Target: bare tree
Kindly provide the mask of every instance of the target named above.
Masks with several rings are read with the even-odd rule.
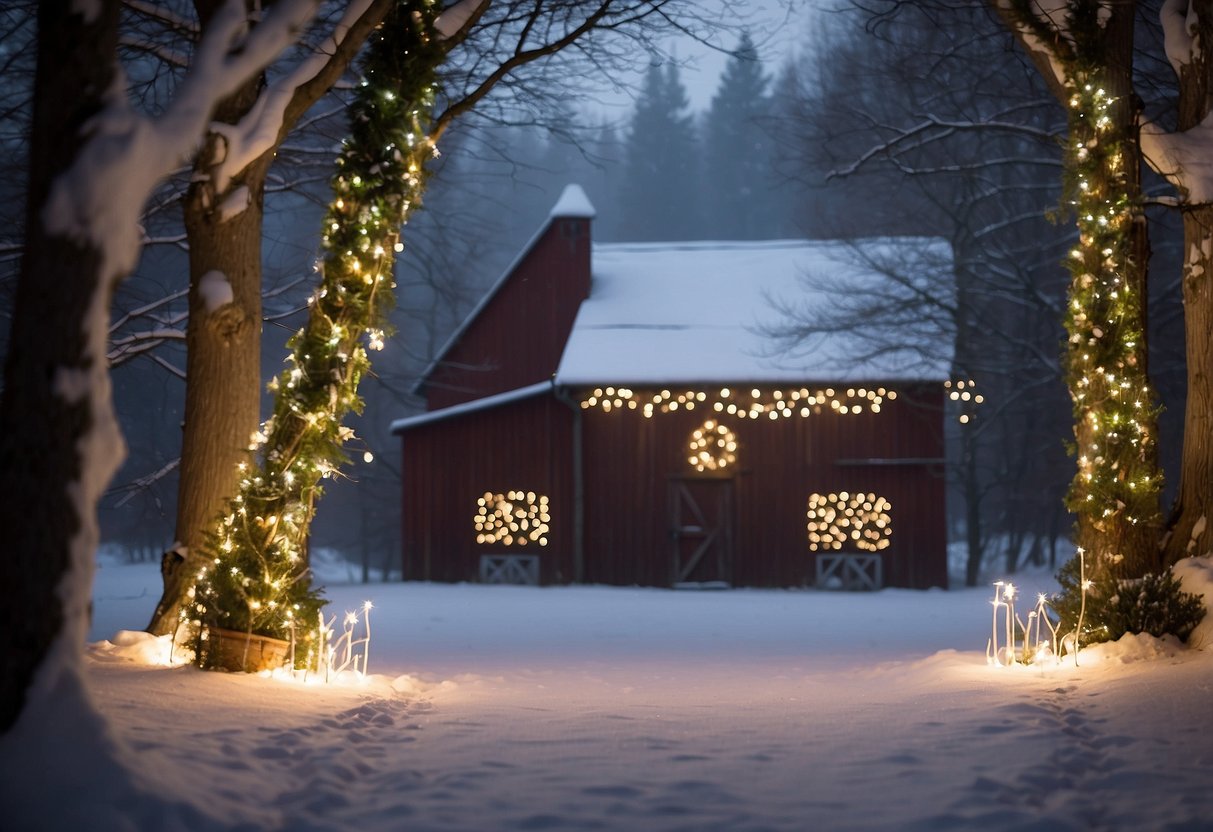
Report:
[[[44,2],[38,8],[36,86],[32,114],[25,240],[0,405],[0,462],[6,474],[0,492],[0,533],[12,548],[0,565],[1,619],[10,635],[0,650],[0,729],[9,730],[27,705],[27,692],[35,682],[46,690],[78,691],[82,685],[80,652],[87,624],[93,557],[98,537],[96,504],[124,452],[113,414],[104,345],[112,290],[133,267],[139,251],[138,217],[155,184],[169,174],[201,136],[214,102],[254,74],[293,40],[314,9],[305,0],[284,0],[252,27],[240,2],[218,9],[191,59],[191,72],[155,117],[139,113],[131,101],[113,91],[118,74],[119,9],[117,2],[102,2],[82,11],[69,2]]]
[[[785,75],[780,85],[790,106],[779,129],[784,153],[797,154],[803,178],[816,181],[824,211],[804,218],[812,231],[830,236],[863,237],[885,234],[923,234],[946,239],[955,257],[944,268],[924,262],[882,262],[861,251],[853,256],[887,279],[870,293],[848,298],[849,315],[825,321],[803,314],[787,334],[808,336],[824,327],[845,327],[862,347],[881,348],[886,326],[914,321],[925,330],[920,341],[936,361],[950,355],[953,375],[966,389],[953,388],[958,408],[948,428],[952,478],[967,548],[964,581],[976,583],[992,539],[1003,536],[1009,566],[1016,563],[1026,535],[1055,541],[1065,521],[1055,481],[1064,462],[1059,420],[1050,416],[1064,407],[1055,345],[1061,337],[1060,261],[1067,233],[1049,225],[1043,215],[1057,202],[1057,118],[1046,94],[1003,43],[1004,33],[982,8],[952,9],[944,22],[907,3],[889,18],[862,4],[837,16],[823,41],[819,60]],[[985,399],[981,407],[973,408],[974,395]],[[1025,493],[1024,482],[1040,483]]]
[[[373,1],[360,18],[351,9],[333,29],[335,48],[310,54],[259,93],[252,85],[224,105],[196,166],[185,216],[192,260],[185,421],[177,512],[177,543],[164,559],[165,588],[148,628],[155,633],[170,632],[177,624],[181,604],[224,498],[234,494],[239,463],[245,458],[259,419],[260,223],[261,190],[271,159],[294,123],[341,74],[382,8]],[[463,0],[444,11],[440,23],[449,47],[442,99],[434,119],[431,140],[437,142],[456,119],[477,108],[498,119],[556,103],[566,78],[625,59],[626,51],[658,30],[694,31],[698,15],[687,5],[676,19],[681,0],[557,0],[499,3]]]

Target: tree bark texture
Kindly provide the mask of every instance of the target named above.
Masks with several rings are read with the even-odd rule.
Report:
[[[238,465],[249,460],[248,446],[260,422],[262,290],[261,249],[264,181],[273,154],[267,154],[236,177],[225,194],[215,194],[209,179],[193,183],[185,204],[185,221],[189,243],[190,283],[186,373],[187,379],[176,519],[176,540],[186,549],[183,561],[173,553],[165,554],[163,593],[147,629],[154,634],[172,633],[178,626],[180,611],[213,528],[228,498],[236,493],[239,478]],[[211,309],[200,285],[210,272],[220,273],[231,287],[233,302]],[[225,216],[225,202],[242,193],[247,188],[247,202],[239,212]],[[205,170],[209,161],[204,153],[195,168]]]
[[[91,552],[82,553],[89,541],[96,544],[95,483],[89,486],[85,478],[106,473],[86,470],[84,440],[101,425],[112,427],[112,411],[96,413],[93,405],[109,395],[74,395],[63,387],[64,373],[105,378],[95,362],[105,357],[86,331],[101,291],[106,301],[114,275],[103,274],[103,254],[90,244],[46,231],[43,213],[55,179],[71,167],[85,142],[88,121],[104,106],[105,96],[115,78],[118,2],[99,2],[93,19],[86,21],[67,0],[49,0],[38,5],[37,75],[32,116],[25,250],[20,270],[0,408],[0,536],[5,545],[0,568],[0,732],[12,727],[22,711],[30,684],[58,639],[83,641],[88,618],[90,576],[72,574],[91,569]],[[122,445],[116,433],[108,435],[108,442]],[[112,446],[112,459],[121,452]]]
[[[1207,555],[1213,547],[1213,531],[1208,527],[1213,520],[1213,206],[1203,205],[1187,210],[1184,215],[1185,256],[1182,282],[1186,351],[1187,392],[1182,452],[1176,500],[1168,520],[1164,538],[1163,565],[1170,565],[1185,557]]]
[[[1213,475],[1213,283],[1213,204],[1187,206],[1184,212],[1184,257],[1182,281],[1186,351],[1187,395],[1185,408],[1183,442],[1177,494],[1162,538],[1162,565],[1170,565],[1185,557],[1208,554],[1213,548]],[[1194,51],[1192,62],[1180,71],[1177,130],[1184,131],[1198,126],[1210,112],[1213,93],[1213,56],[1202,49]],[[1198,43],[1213,43],[1213,2],[1198,3]]]

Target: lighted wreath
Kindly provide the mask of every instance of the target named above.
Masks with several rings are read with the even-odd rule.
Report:
[[[474,519],[477,543],[524,546],[530,544],[547,545],[550,521],[549,502],[547,495],[538,495],[532,491],[510,491],[506,493],[485,492],[477,501],[477,512]]]
[[[890,513],[892,507],[887,500],[872,493],[852,494],[844,491],[825,495],[814,493],[808,498],[807,527],[810,551],[840,550],[847,544],[864,551],[876,552],[889,547],[892,530]]]
[[[692,432],[689,444],[690,455],[687,460],[698,472],[719,471],[736,464],[737,439],[735,434],[724,425],[709,419],[699,428]]]

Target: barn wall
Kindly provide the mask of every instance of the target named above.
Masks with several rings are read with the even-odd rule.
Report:
[[[838,464],[842,461],[882,458],[943,458],[942,391],[937,384],[903,391],[897,401],[885,403],[880,414],[839,415],[834,413],[774,420],[722,417],[702,408],[644,418],[634,411],[585,410],[585,461],[587,471],[586,544],[587,581],[617,584],[667,585],[672,581],[673,545],[670,534],[669,490],[671,477],[689,474],[686,446],[691,432],[709,418],[717,417],[737,434],[740,446],[737,472],[733,476],[735,501],[733,584],[753,586],[811,586],[815,575],[815,556],[809,553],[806,528],[807,497],[812,492],[871,491],[892,503],[893,534],[890,547],[882,553],[885,585],[915,587],[946,586],[945,491],[942,466],[925,464],[897,465]]]
[[[806,528],[807,497],[811,492],[870,491],[890,501],[893,530],[890,547],[882,552],[884,585],[911,587],[946,586],[945,486],[942,466],[936,464],[864,465],[865,459],[943,458],[943,390],[938,384],[898,388],[898,400],[884,403],[881,412],[842,416],[832,412],[777,420],[722,417],[703,407],[645,418],[636,411],[582,410],[585,478],[585,580],[592,583],[669,586],[674,568],[669,498],[671,479],[690,474],[686,447],[690,433],[708,418],[717,418],[736,432],[740,444],[737,471],[733,474],[735,539],[731,583],[740,586],[807,586],[815,580],[815,555],[809,552]],[[544,584],[572,581],[572,410],[550,396],[544,396],[408,430],[403,436],[404,577],[411,580],[464,581],[477,579],[480,554],[506,550],[476,544],[472,522],[476,498],[484,492],[524,489],[548,494],[552,502],[551,542],[548,547],[509,547],[509,552],[540,554]]]
[[[572,439],[572,411],[549,395],[536,397],[454,419],[418,426],[402,434],[403,503],[402,507],[403,575],[406,580],[468,581],[477,579],[481,554],[539,554],[542,583],[564,583],[572,580],[572,491],[569,455]],[[487,491],[505,493],[514,489],[546,494],[551,502],[551,529],[547,547],[476,543],[473,523],[477,498]]]
[[[552,222],[442,360],[426,382],[427,407],[431,411],[544,381],[554,375],[580,304],[589,295],[591,266],[590,220],[582,218],[556,218]]]

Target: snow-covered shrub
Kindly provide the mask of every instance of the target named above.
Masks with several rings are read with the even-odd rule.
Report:
[[[1077,629],[1081,615],[1082,625],[1081,644],[1118,640],[1124,633],[1158,635],[1172,634],[1184,642],[1206,614],[1204,605],[1198,596],[1183,591],[1178,580],[1170,571],[1129,579],[1116,577],[1113,569],[1098,569],[1088,585],[1084,609],[1081,586],[1079,557],[1074,557],[1059,570],[1057,577],[1061,590],[1052,600],[1052,607],[1060,617],[1060,632],[1069,633]]]

